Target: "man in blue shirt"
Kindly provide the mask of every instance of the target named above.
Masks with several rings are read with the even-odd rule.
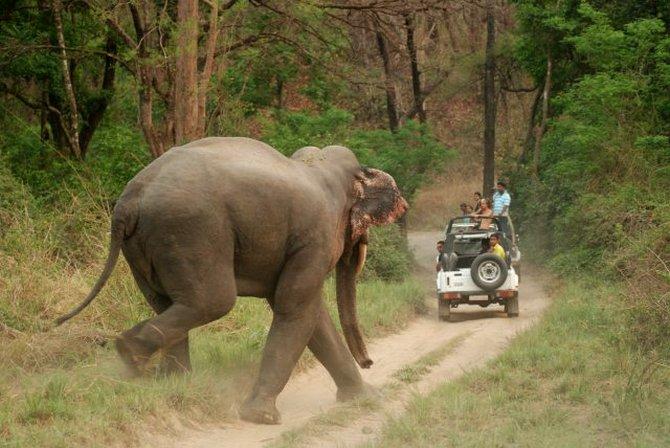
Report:
[[[509,207],[511,202],[511,198],[509,194],[506,190],[506,183],[502,180],[498,180],[496,187],[497,191],[494,193],[492,201],[493,203],[493,215],[508,216]]]

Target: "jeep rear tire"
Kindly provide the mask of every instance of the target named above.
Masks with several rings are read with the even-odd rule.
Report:
[[[507,263],[497,255],[490,253],[483,253],[476,257],[472,263],[471,268],[471,276],[475,284],[482,289],[486,291],[493,291],[498,288],[506,281],[508,274],[508,270]]]

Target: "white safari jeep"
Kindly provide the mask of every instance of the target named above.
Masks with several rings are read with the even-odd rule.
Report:
[[[518,289],[520,273],[520,254],[517,244],[517,238],[510,217],[502,216],[491,218],[491,224],[485,229],[480,229],[480,223],[473,218],[465,216],[452,219],[446,229],[444,249],[439,257],[440,269],[437,274],[437,293],[439,316],[441,320],[449,321],[452,309],[464,303],[486,307],[492,304],[502,305],[509,317],[518,317]],[[507,256],[505,260],[488,251],[489,237],[498,232],[501,236],[500,244],[505,248]]]

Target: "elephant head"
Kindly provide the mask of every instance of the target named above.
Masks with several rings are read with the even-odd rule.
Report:
[[[345,242],[345,249],[336,267],[336,285],[338,312],[346,342],[356,362],[363,368],[369,368],[373,363],[369,356],[357,321],[356,304],[356,278],[363,267],[367,251],[368,228],[373,225],[391,224],[406,212],[408,205],[402,196],[393,178],[388,174],[380,170],[362,167],[353,180],[354,201],[349,214],[349,222],[347,234],[349,240]]]

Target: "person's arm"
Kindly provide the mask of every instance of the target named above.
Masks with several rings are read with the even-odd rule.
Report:
[[[505,194],[502,198],[503,200],[503,209],[502,207],[501,215],[505,216],[508,215],[508,211],[511,200],[509,193]]]

